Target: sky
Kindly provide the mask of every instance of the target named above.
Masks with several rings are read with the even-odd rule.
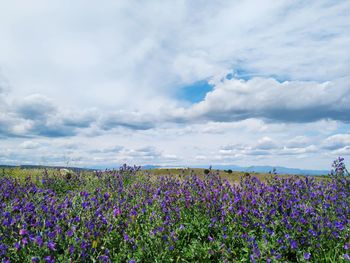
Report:
[[[181,166],[226,164],[243,166],[258,165],[283,166],[308,169],[329,169],[336,156],[343,156],[348,163],[350,156],[350,1],[249,0],[245,1],[217,0],[122,1],[52,0],[8,1],[0,0],[0,164],[18,164],[63,165],[86,167],[118,166],[122,164]]]

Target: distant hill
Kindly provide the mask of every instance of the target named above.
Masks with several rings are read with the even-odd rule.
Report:
[[[272,172],[274,168],[277,174],[284,174],[305,175],[326,175],[331,171],[325,170],[310,170],[306,169],[290,168],[278,166],[253,166],[245,167],[233,165],[212,165],[212,169],[226,170],[230,169],[233,171],[248,172],[267,173]],[[148,169],[167,168],[169,168],[165,166],[163,167],[161,166],[153,166],[149,165]],[[198,165],[196,166],[192,166],[190,167],[197,168],[207,168],[210,166],[208,165]],[[183,166],[178,166],[181,167]]]
[[[306,169],[290,168],[278,166],[251,166],[247,167],[232,165],[212,165],[212,169],[226,170],[230,169],[233,171],[249,172],[266,173],[272,172],[274,168],[277,174],[283,174],[306,175],[326,175],[331,171],[325,170],[310,170]],[[85,168],[77,167],[54,166],[34,165],[22,165],[18,166],[6,165],[0,165],[0,168],[12,168],[19,167],[23,169],[45,169],[43,168],[52,169],[60,169],[64,168],[69,169],[74,171],[95,170],[113,169],[118,169],[119,165],[113,166],[102,166]],[[171,167],[166,166],[154,165],[144,165],[141,170],[149,170],[162,168],[166,169]],[[202,168],[204,169],[209,167],[209,165],[195,165],[190,168]],[[185,166],[172,166],[171,168],[179,167],[181,168]]]

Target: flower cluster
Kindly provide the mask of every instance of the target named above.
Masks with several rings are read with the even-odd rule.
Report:
[[[234,185],[212,173],[203,178],[192,175],[185,178],[166,176],[155,179],[136,171],[137,167],[132,168],[124,167],[119,171],[89,172],[60,180],[57,175],[46,172],[40,180],[29,179],[21,181],[10,177],[0,178],[0,262],[167,262],[171,260],[179,262],[234,262],[242,260],[248,262],[302,262],[322,260],[326,262],[341,262],[350,259],[350,181],[347,177],[332,179],[317,179],[305,177],[271,177],[269,181],[263,182],[254,177],[246,176]]]
[[[330,175],[333,176],[341,176],[350,175],[349,171],[346,168],[346,166],[344,162],[344,158],[343,157],[339,157],[333,161],[332,165],[332,169]]]

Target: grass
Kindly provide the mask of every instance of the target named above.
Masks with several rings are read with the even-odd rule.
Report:
[[[169,169],[165,168],[158,169],[154,169],[145,171],[138,172],[141,174],[146,174],[150,176],[155,178],[166,175],[175,177],[181,179],[191,175],[195,175],[202,179],[205,179],[204,169],[200,168],[188,168],[184,169],[170,168]],[[275,177],[276,175],[268,173],[247,172],[233,171],[232,173],[228,173],[223,170],[212,170],[211,173],[219,176],[223,180],[227,180],[231,183],[235,184],[239,183],[242,177],[249,175],[255,177],[264,182],[265,182]],[[283,178],[305,178],[305,175],[295,175],[279,174],[276,176]],[[313,178],[316,180],[327,180],[330,178],[326,176],[308,176],[309,178]]]

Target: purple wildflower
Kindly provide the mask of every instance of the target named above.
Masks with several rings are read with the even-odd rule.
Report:
[[[70,254],[73,254],[75,249],[74,250],[74,246],[72,245],[70,245],[68,250]]]
[[[73,231],[72,230],[68,230],[66,234],[68,237],[72,237],[73,235]]]
[[[123,236],[125,241],[130,241],[130,239],[128,235],[129,234],[124,233]]]
[[[21,229],[20,228],[19,235],[26,235],[28,233],[26,229]]]
[[[40,247],[44,246],[43,245],[43,240],[41,236],[37,236],[35,240],[35,243]]]
[[[295,240],[291,240],[290,244],[292,249],[294,250],[297,249],[298,246],[296,241]]]
[[[114,213],[114,217],[116,217],[120,215],[121,215],[121,210],[119,208],[115,208],[113,212]]]
[[[47,246],[49,249],[50,250],[56,250],[55,247],[56,245],[53,241],[49,241],[47,244]]]
[[[100,261],[104,263],[108,263],[111,262],[110,258],[106,255],[101,255],[99,258]]]
[[[14,246],[16,250],[20,250],[21,248],[21,246],[19,242],[16,242],[14,245]]]
[[[46,263],[55,263],[55,261],[53,257],[49,255],[44,258],[44,259]]]
[[[309,260],[311,256],[311,253],[310,252],[306,252],[305,254],[304,252],[304,258],[305,260]]]

